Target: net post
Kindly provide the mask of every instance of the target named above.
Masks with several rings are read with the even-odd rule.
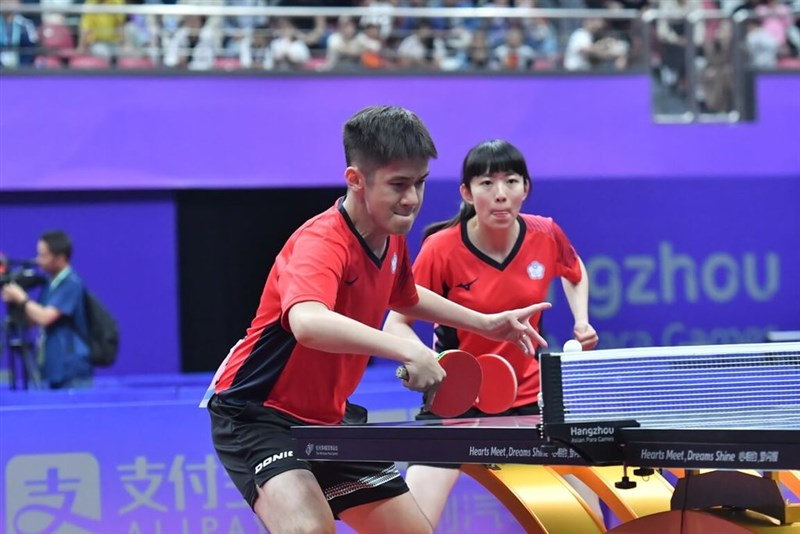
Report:
[[[547,353],[540,354],[540,392],[542,420],[544,424],[564,423],[565,418],[563,398],[562,377],[561,358],[559,354]]]

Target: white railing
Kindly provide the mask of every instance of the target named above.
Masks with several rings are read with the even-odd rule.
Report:
[[[342,16],[359,17],[379,14],[399,18],[416,18],[483,19],[500,18],[515,19],[524,18],[571,19],[594,18],[619,19],[635,19],[641,16],[640,11],[628,9],[548,9],[517,7],[511,8],[485,7],[468,8],[464,7],[396,7],[392,6],[368,7],[325,7],[237,6],[174,4],[111,5],[107,4],[46,5],[26,4],[11,5],[0,3],[0,14],[11,12],[19,13],[108,14],[235,16],[268,16],[293,18],[322,16],[331,18]]]

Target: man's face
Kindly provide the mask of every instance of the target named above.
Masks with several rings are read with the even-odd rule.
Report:
[[[429,173],[428,160],[398,161],[376,169],[366,181],[364,196],[366,208],[377,230],[390,234],[401,235],[409,232],[422,204],[425,180]]]
[[[52,253],[46,243],[41,240],[37,242],[37,250],[36,263],[42,271],[50,275],[56,275],[63,267],[64,260],[63,256],[57,256]]]

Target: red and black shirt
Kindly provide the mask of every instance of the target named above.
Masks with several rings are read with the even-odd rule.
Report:
[[[555,277],[564,277],[574,284],[581,280],[581,271],[577,253],[562,230],[552,219],[533,215],[521,214],[518,219],[520,230],[516,243],[507,258],[501,264],[479,251],[468,239],[466,222],[437,232],[426,239],[414,264],[414,276],[416,283],[468,308],[485,313],[495,313],[545,301],[550,283]],[[518,397],[514,407],[536,402],[539,390],[539,370],[537,360],[523,353],[514,343],[494,341],[468,331],[436,326],[436,351],[459,348],[476,356],[488,353],[498,354],[506,358],[513,366],[519,382]],[[539,325],[538,314],[531,318],[531,325]]]
[[[381,328],[387,309],[415,305],[418,300],[405,237],[389,235],[383,258],[376,257],[359,234],[342,206],[343,197],[333,207],[309,220],[292,235],[276,258],[265,285],[257,312],[245,337],[231,352],[215,386],[215,392],[223,401],[256,402],[277,409],[309,423],[336,424],[343,419],[346,399],[354,392],[364,373],[369,355],[332,353],[311,349],[296,342],[288,323],[288,311],[295,304],[306,301],[320,302],[331,310],[375,328]]]

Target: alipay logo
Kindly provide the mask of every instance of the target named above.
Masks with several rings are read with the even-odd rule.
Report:
[[[100,478],[99,465],[95,457],[89,453],[17,455],[8,462],[5,472],[6,501],[5,512],[5,532],[12,534],[30,534],[71,532],[90,533],[100,532],[101,524]]]

